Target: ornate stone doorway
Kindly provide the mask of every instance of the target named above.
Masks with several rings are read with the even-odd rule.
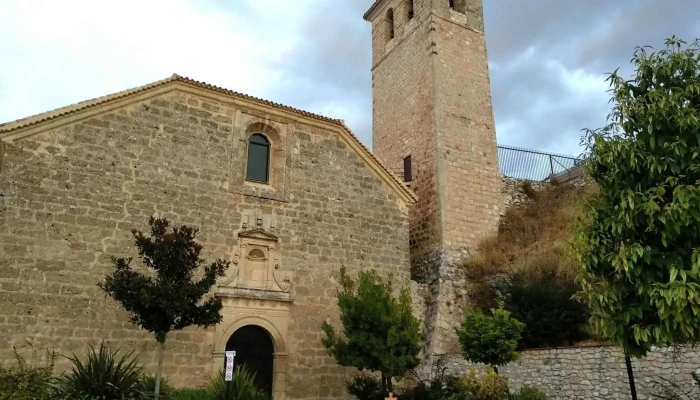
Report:
[[[255,377],[256,385],[265,393],[271,397],[273,392],[274,345],[268,332],[264,329],[258,326],[252,325],[247,325],[238,329],[231,335],[226,344],[226,351],[236,351],[235,361],[235,365],[245,365],[250,372],[255,373]]]

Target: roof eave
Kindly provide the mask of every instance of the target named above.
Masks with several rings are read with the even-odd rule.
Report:
[[[384,2],[388,0],[376,0],[368,10],[363,16],[363,19],[369,22],[370,22],[374,19],[374,15],[375,11],[379,10],[381,8],[379,6]]]

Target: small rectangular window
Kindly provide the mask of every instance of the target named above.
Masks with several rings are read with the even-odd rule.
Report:
[[[413,180],[412,171],[412,162],[411,155],[408,156],[403,159],[404,165],[404,170],[403,168],[404,176],[404,182],[410,182]]]

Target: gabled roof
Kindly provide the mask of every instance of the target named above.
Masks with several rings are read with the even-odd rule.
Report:
[[[131,100],[140,101],[141,95],[176,85],[183,85],[188,88],[202,90],[225,96],[234,100],[240,100],[259,105],[263,105],[282,112],[292,117],[299,117],[319,121],[335,129],[346,142],[402,199],[408,203],[414,203],[417,199],[416,195],[381,163],[377,157],[352,133],[342,120],[334,119],[266,100],[244,94],[174,74],[171,77],[142,86],[78,103],[7,123],[0,124],[0,141],[11,142],[29,135],[31,131],[40,130],[44,126],[48,129],[65,118],[69,119],[80,118],[83,113],[86,117],[103,110],[106,112],[115,106],[123,106],[123,102]]]

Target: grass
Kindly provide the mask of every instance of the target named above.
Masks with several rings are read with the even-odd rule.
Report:
[[[496,277],[518,274],[525,277],[550,276],[564,284],[573,282],[578,268],[571,250],[572,231],[576,217],[582,215],[586,201],[594,195],[592,185],[579,186],[566,183],[550,185],[536,192],[529,182],[524,182],[522,189],[529,199],[518,207],[510,208],[501,220],[498,235],[481,243],[477,248],[475,257],[465,264],[466,273],[471,283],[471,297],[480,308],[489,308],[494,305],[496,293],[492,283]]]

